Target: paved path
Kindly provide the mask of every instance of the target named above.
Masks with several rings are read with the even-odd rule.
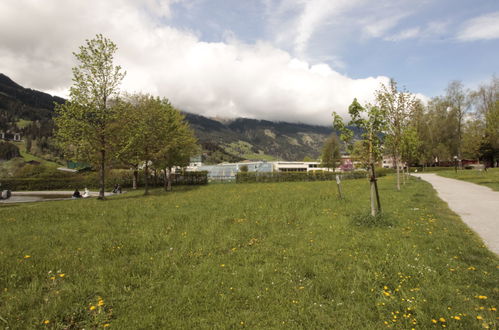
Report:
[[[441,199],[448,203],[450,209],[459,215],[468,226],[481,236],[488,248],[499,255],[499,192],[493,190],[487,187],[464,181],[442,177],[435,174],[418,174],[413,175],[431,183]]]

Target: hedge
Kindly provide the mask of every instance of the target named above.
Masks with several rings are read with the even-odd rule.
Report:
[[[83,174],[85,175],[80,174],[69,177],[61,178],[48,178],[44,177],[26,178],[0,178],[1,189],[8,189],[12,191],[21,191],[26,190],[30,191],[47,190],[72,190],[76,188],[81,189],[85,187],[94,189],[99,188],[99,178],[98,173]],[[207,172],[188,172],[176,174],[172,174],[172,185],[198,185],[207,184]],[[114,171],[106,175],[106,190],[111,190],[115,184],[119,184],[124,188],[132,188],[132,173],[129,171]],[[155,180],[153,176],[148,182],[151,187],[158,186],[164,186],[163,177],[159,177]],[[139,177],[139,187],[143,185],[144,177],[142,173]]]
[[[236,183],[274,182],[293,182],[316,181],[322,181],[335,180],[338,174],[342,180],[351,179],[366,178],[368,172],[364,171],[357,171],[344,173],[326,172],[318,171],[314,172],[309,172],[240,172],[236,174]],[[379,176],[385,176],[387,172],[381,172],[376,174]]]

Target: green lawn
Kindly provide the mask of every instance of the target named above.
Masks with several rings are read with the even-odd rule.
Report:
[[[490,168],[486,171],[470,170],[458,170],[457,173],[453,170],[449,171],[444,171],[436,172],[436,174],[446,177],[451,178],[463,180],[487,186],[496,191],[499,191],[499,168]]]
[[[37,161],[49,167],[56,168],[61,166],[61,165],[55,162],[49,161],[39,157],[26,152],[26,146],[24,142],[12,142],[18,147],[20,151],[21,157],[25,160],[23,161],[27,162],[32,160]]]
[[[108,327],[119,329],[268,328],[357,329],[450,327],[466,329],[497,328],[499,259],[484,247],[482,241],[455,216],[424,181],[412,179],[401,192],[395,192],[393,176],[380,179],[381,196],[386,215],[376,226],[361,215],[368,208],[368,184],[365,179],[344,181],[345,200],[337,200],[335,183],[329,182],[211,185],[199,187],[184,187],[169,195],[158,190],[145,198],[138,192],[128,193],[104,202],[93,199],[0,206],[0,324],[11,329],[40,328],[66,329]]]

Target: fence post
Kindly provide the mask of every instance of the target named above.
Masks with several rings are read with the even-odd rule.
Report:
[[[336,175],[336,181],[338,189],[338,191],[340,199],[343,199],[341,184],[340,176],[338,175]]]

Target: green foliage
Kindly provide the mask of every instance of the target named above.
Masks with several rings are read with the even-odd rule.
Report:
[[[374,216],[369,212],[362,212],[353,215],[351,219],[351,223],[356,226],[370,228],[377,227],[381,228],[386,227],[392,227],[396,224],[393,218],[387,214],[383,213],[378,213]]]
[[[109,159],[113,158],[108,154],[111,150],[110,140],[117,134],[115,126],[111,125],[116,121],[118,114],[118,108],[112,104],[111,98],[117,96],[120,84],[125,75],[120,66],[114,65],[114,55],[117,49],[116,45],[110,40],[98,34],[93,40],[86,40],[86,46],[81,46],[78,53],[73,53],[79,63],[73,70],[73,84],[70,89],[70,100],[61,105],[57,105],[55,109],[57,115],[54,119],[56,124],[56,137],[59,145],[68,159],[72,160],[92,162],[100,169],[101,177],[101,198],[103,198],[103,191],[105,184],[105,174]]]
[[[326,171],[312,171],[308,172],[238,172],[236,175],[236,183],[254,183],[258,182],[262,183],[269,182],[298,182],[321,181],[332,181],[336,179],[336,175],[339,175],[342,180],[364,178],[366,177],[366,172],[362,171],[356,172],[351,172],[339,174],[337,173]]]
[[[438,198],[429,184],[415,179],[401,192],[393,192],[393,176],[378,181],[388,202],[384,210],[396,223],[391,227],[352,226],[352,219],[370,199],[364,183],[358,179],[344,181],[345,200],[337,199],[332,182],[277,183],[254,185],[213,185],[181,188],[170,195],[157,190],[145,197],[139,192],[130,192],[111,198],[106,204],[91,199],[21,204],[14,206],[1,204],[0,275],[3,302],[0,307],[1,322],[11,329],[49,328],[58,329],[95,329],[109,323],[111,329],[187,329],[210,328],[293,329],[384,329],[386,322],[396,329],[433,328],[432,319],[444,318],[447,328],[478,329],[485,323],[490,329],[497,328],[496,312],[489,309],[497,306],[497,256],[483,247],[483,242]]]
[[[93,173],[70,175],[47,176],[43,174],[38,174],[38,176],[1,178],[2,189],[9,189],[13,191],[34,191],[57,190],[71,190],[77,188],[82,189],[86,187],[90,189],[95,189],[100,187],[99,179],[99,174],[94,172]],[[200,185],[207,184],[207,172],[186,172],[171,175],[172,185]],[[132,173],[130,171],[114,170],[107,174],[108,179],[105,187],[106,191],[110,191],[115,184],[119,184],[124,188],[131,188],[133,183]],[[162,177],[151,184],[159,187],[165,185]],[[145,182],[145,177],[142,171],[139,177],[140,182]]]
[[[247,165],[243,165],[239,167],[240,172],[245,173],[249,172],[248,171],[248,167]]]
[[[334,169],[339,166],[341,160],[340,147],[340,142],[337,136],[333,133],[326,141],[322,151],[321,160],[321,166],[326,168],[330,168]]]
[[[8,142],[0,141],[0,160],[9,160],[16,157],[20,157],[20,153],[19,148],[15,145],[13,144]]]

